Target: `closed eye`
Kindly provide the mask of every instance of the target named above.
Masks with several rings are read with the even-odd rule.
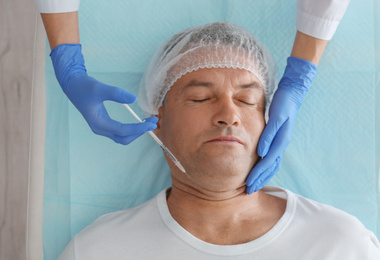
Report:
[[[203,99],[191,100],[194,102],[203,102],[208,100],[211,98],[207,98]]]
[[[239,100],[239,102],[241,102],[247,105],[254,106],[252,105],[256,105],[257,104],[250,103],[243,100]]]

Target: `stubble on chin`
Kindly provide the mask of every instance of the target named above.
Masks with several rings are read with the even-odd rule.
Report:
[[[222,158],[208,157],[203,155],[196,158],[187,157],[187,161],[192,162],[192,165],[188,165],[185,161],[185,165],[186,170],[191,177],[188,184],[212,191],[219,192],[232,189],[236,189],[245,185],[245,181],[254,163],[252,158],[235,158],[232,156],[227,156]],[[197,161],[197,163],[193,162]]]

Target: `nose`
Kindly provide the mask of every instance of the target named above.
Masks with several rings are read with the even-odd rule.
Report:
[[[216,125],[220,127],[224,127],[237,126],[240,124],[240,120],[238,110],[238,108],[231,97],[224,97],[217,102],[216,109],[213,120],[214,125]]]

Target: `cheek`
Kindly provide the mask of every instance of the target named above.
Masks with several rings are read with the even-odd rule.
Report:
[[[190,142],[194,142],[194,140],[200,137],[198,136],[204,132],[206,128],[207,120],[204,114],[197,113],[196,109],[191,108],[187,108],[182,111],[179,111],[178,121],[177,122],[177,126],[181,132],[182,140],[189,140]]]
[[[264,115],[262,113],[258,113],[255,115],[250,115],[251,119],[250,121],[249,119],[249,124],[246,125],[247,132],[250,136],[253,144],[257,147],[257,143],[264,129],[266,124]]]
[[[194,138],[196,137],[198,132],[202,131],[202,128],[199,123],[200,118],[195,115],[194,111],[190,111],[177,109],[174,109],[165,111],[165,116],[162,117],[160,121],[160,134],[162,141],[171,146],[175,146],[182,145],[186,142],[193,142]]]

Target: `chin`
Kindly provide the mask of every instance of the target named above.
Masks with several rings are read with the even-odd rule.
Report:
[[[226,153],[217,157],[211,156],[207,157],[203,157],[203,161],[202,166],[208,166],[212,169],[218,169],[218,171],[224,171],[229,172],[232,174],[236,173],[237,174],[242,174],[242,172],[250,171],[254,165],[258,162],[259,158],[256,154],[252,156],[247,156],[246,153],[240,154],[232,154]]]
[[[239,179],[245,179],[250,171],[252,167],[253,163],[247,164],[247,160],[241,159],[235,159],[230,157],[226,158],[218,158],[218,160],[213,159],[209,160],[208,159],[202,160],[202,162],[197,165],[196,170],[194,167],[194,174],[198,175],[198,177],[202,178],[210,179],[216,181],[221,178],[226,180]]]

